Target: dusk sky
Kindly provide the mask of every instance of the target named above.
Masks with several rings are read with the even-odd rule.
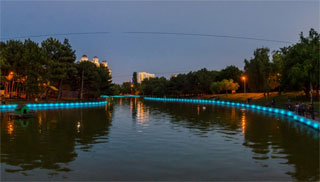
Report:
[[[92,2],[86,1],[34,2],[5,2],[1,1],[1,39],[5,38],[46,34],[92,32],[110,32],[106,34],[70,35],[53,36],[61,40],[68,38],[72,46],[76,50],[77,60],[85,53],[91,60],[96,55],[101,60],[107,60],[113,72],[113,81],[119,83],[130,79],[134,71],[142,71],[154,73],[158,76],[169,76],[174,73],[193,71],[203,68],[219,70],[229,65],[235,65],[242,69],[244,65],[243,60],[252,57],[254,49],[261,47],[269,47],[272,51],[291,44],[285,43],[213,37],[178,35],[128,34],[123,32],[164,32],[225,35],[277,40],[293,42],[297,42],[301,31],[306,34],[311,27],[319,31],[319,1],[312,1],[254,2],[250,1],[206,2],[193,2],[187,1],[161,2],[143,1],[123,2],[101,1]],[[48,37],[39,37],[31,39],[40,42]]]

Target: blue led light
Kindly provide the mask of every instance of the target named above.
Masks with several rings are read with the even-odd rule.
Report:
[[[299,120],[300,122],[304,122],[304,118],[301,117]]]
[[[319,125],[316,123],[312,125],[314,126],[313,127],[317,129],[318,129]]]

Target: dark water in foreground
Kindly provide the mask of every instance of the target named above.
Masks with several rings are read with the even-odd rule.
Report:
[[[113,108],[100,107],[47,110],[38,110],[34,118],[25,121],[17,120],[11,120],[5,112],[1,112],[1,180],[168,180],[303,180],[319,180],[319,133],[280,116],[228,107],[179,103],[168,103],[148,101],[144,101],[137,99],[119,99],[114,101]]]

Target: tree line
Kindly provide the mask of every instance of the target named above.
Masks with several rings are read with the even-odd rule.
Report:
[[[98,67],[94,64],[87,61],[77,63],[76,60],[75,50],[73,50],[67,38],[62,42],[53,38],[48,38],[39,44],[29,39],[23,41],[17,40],[11,40],[4,42],[0,41],[0,55],[1,77],[1,90],[3,90],[6,97],[31,98],[40,98],[56,97],[57,100],[61,99],[63,90],[78,92],[78,98],[95,98],[103,94],[112,94],[112,83],[111,76],[107,67],[102,66]]]
[[[319,96],[319,35],[314,29],[310,29],[309,35],[305,37],[302,32],[300,35],[300,42],[271,52],[269,48],[264,47],[255,49],[252,58],[244,60],[244,69],[242,70],[235,66],[231,65],[219,71],[203,69],[197,71],[184,74],[179,74],[168,79],[161,77],[151,78],[143,80],[141,84],[136,83],[136,73],[133,74],[133,87],[128,83],[123,83],[119,89],[123,94],[134,93],[138,92],[143,95],[164,96],[183,96],[204,94],[217,93],[227,93],[233,90],[243,90],[244,84],[240,77],[245,76],[246,82],[249,92],[262,92],[268,95],[270,91],[278,91],[280,95],[284,91],[299,91],[303,90],[308,97],[315,90],[317,96]]]

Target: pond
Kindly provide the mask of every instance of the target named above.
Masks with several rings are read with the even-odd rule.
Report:
[[[137,98],[111,100],[111,107],[103,106],[80,108],[49,109],[36,110],[33,118],[21,120],[10,119],[8,112],[1,111],[1,180],[98,180],[247,180],[305,180],[319,181],[319,132],[299,124],[292,120],[279,115],[243,109],[213,105],[148,101]]]

